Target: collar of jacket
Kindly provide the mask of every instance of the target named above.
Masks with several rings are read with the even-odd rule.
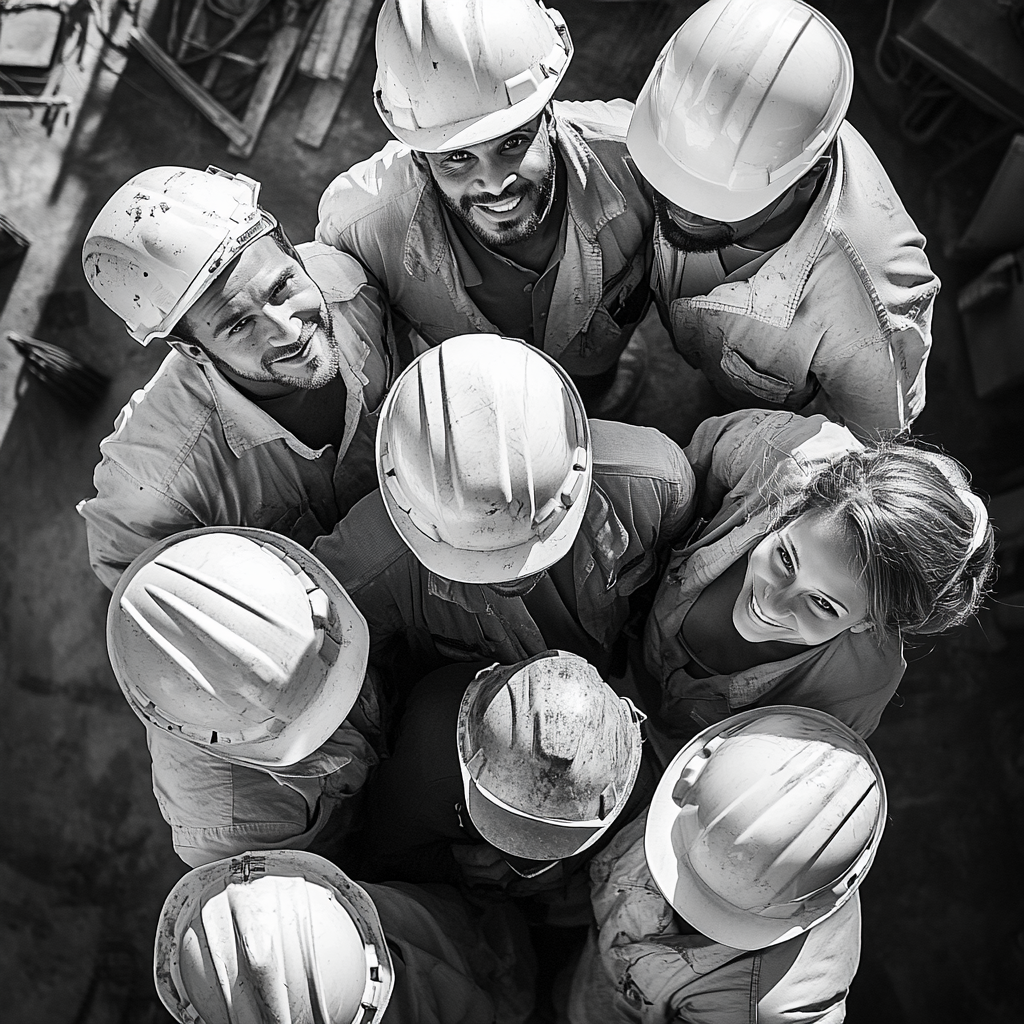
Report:
[[[556,144],[565,164],[568,199],[568,213],[577,229],[593,244],[602,228],[626,211],[625,199],[594,153],[571,124],[552,112]],[[421,190],[411,218],[404,246],[403,263],[408,274],[421,280],[429,273],[436,274],[444,262],[453,259],[451,247],[444,227],[439,198],[428,167],[420,155],[414,151],[410,154],[421,180]]]
[[[310,461],[319,458],[330,446],[314,450],[304,444],[261,408],[231,384],[211,362],[195,363],[183,356],[178,357],[191,365],[186,370],[196,369],[205,382],[219,418],[225,439],[233,454],[239,458],[250,450],[280,439],[295,453]],[[349,330],[345,343],[339,342],[339,372],[346,384],[347,396],[344,435],[338,451],[338,461],[342,459],[351,441],[363,403],[363,387],[367,381],[362,371],[369,353],[368,345]],[[344,321],[339,317],[334,317],[336,328]]]
[[[602,489],[594,483],[583,520],[573,546],[574,580],[578,594],[595,567],[599,567],[604,579],[605,591],[611,590],[616,584],[621,561],[629,546],[629,534]],[[482,614],[493,610],[493,602],[499,596],[484,585],[452,581],[431,572],[428,579],[428,591],[431,595],[455,604],[472,614]]]
[[[714,289],[712,295],[683,299],[691,307],[738,313],[781,329],[788,329],[792,324],[814,266],[834,227],[845,181],[847,159],[843,136],[840,130],[831,167],[818,195],[794,235],[748,280],[720,286]],[[667,245],[657,224],[655,228],[655,249]]]

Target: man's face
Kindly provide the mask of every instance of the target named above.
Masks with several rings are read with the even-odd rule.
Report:
[[[320,387],[332,380],[338,371],[339,353],[332,331],[330,316],[320,290],[299,263],[284,251],[271,236],[264,236],[245,248],[226,273],[222,274],[189,309],[184,321],[193,339],[215,364],[243,381],[273,386],[272,390]]]
[[[715,221],[690,212],[672,203],[659,193],[654,192],[654,204],[656,216],[663,235],[667,242],[678,251],[695,253],[715,251],[747,238],[765,224],[769,218],[777,212],[778,202],[773,204],[749,218],[738,222]]]
[[[554,198],[555,170],[554,148],[542,114],[536,119],[505,136],[459,150],[424,154],[442,199],[450,211],[468,226],[484,244],[494,247],[507,246],[525,240],[535,233],[550,210]]]

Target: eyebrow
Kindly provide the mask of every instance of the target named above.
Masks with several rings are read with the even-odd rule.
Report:
[[[799,570],[800,566],[800,562],[797,550],[788,536],[782,536],[782,542],[793,560],[795,568]],[[842,610],[844,614],[849,614],[849,609],[840,601],[824,590],[818,592],[830,602]]]
[[[217,320],[214,329],[214,337],[218,336],[232,326],[241,315],[240,311],[230,309],[227,313]],[[265,299],[274,294],[278,288],[294,275],[293,268],[285,268],[261,297]]]

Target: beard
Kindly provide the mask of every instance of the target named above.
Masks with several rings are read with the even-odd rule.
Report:
[[[547,173],[539,184],[529,180],[520,178],[498,196],[486,193],[466,195],[457,200],[451,198],[438,186],[437,191],[446,208],[463,223],[486,246],[499,248],[514,245],[531,237],[539,228],[549,213],[553,204],[556,178],[556,164],[553,153]],[[480,224],[473,216],[473,210],[480,202],[489,204],[508,201],[521,196],[523,202],[534,211],[504,223],[496,230],[490,230]]]
[[[306,390],[313,390],[325,386],[337,376],[340,366],[340,349],[336,340],[331,312],[324,303],[314,318],[304,322],[297,342],[286,348],[271,349],[261,357],[261,372],[239,369],[204,348],[204,352],[215,366],[243,380],[264,383],[271,382]],[[312,356],[299,373],[293,374],[278,368],[278,362],[302,351],[318,332],[321,337],[323,352]]]
[[[727,246],[735,241],[735,230],[731,225],[724,223],[720,224],[719,228],[711,232],[693,234],[678,225],[671,217],[667,200],[659,194],[654,193],[654,208],[659,227],[664,238],[673,249],[685,253],[707,253],[716,251]]]

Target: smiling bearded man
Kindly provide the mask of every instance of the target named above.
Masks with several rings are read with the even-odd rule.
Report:
[[[163,338],[172,350],[150,382],[134,394],[101,446],[102,460],[94,473],[97,496],[82,502],[78,509],[87,520],[91,562],[100,580],[112,589],[126,566],[155,541],[184,530],[208,526],[248,526],[274,530],[306,545],[332,529],[353,503],[377,486],[373,447],[377,411],[394,373],[385,306],[357,260],[315,242],[293,247],[273,216],[258,206],[259,184],[243,176],[181,167],[161,167],[139,173],[112,196],[90,229],[83,253],[83,268],[90,286],[142,345]]]

